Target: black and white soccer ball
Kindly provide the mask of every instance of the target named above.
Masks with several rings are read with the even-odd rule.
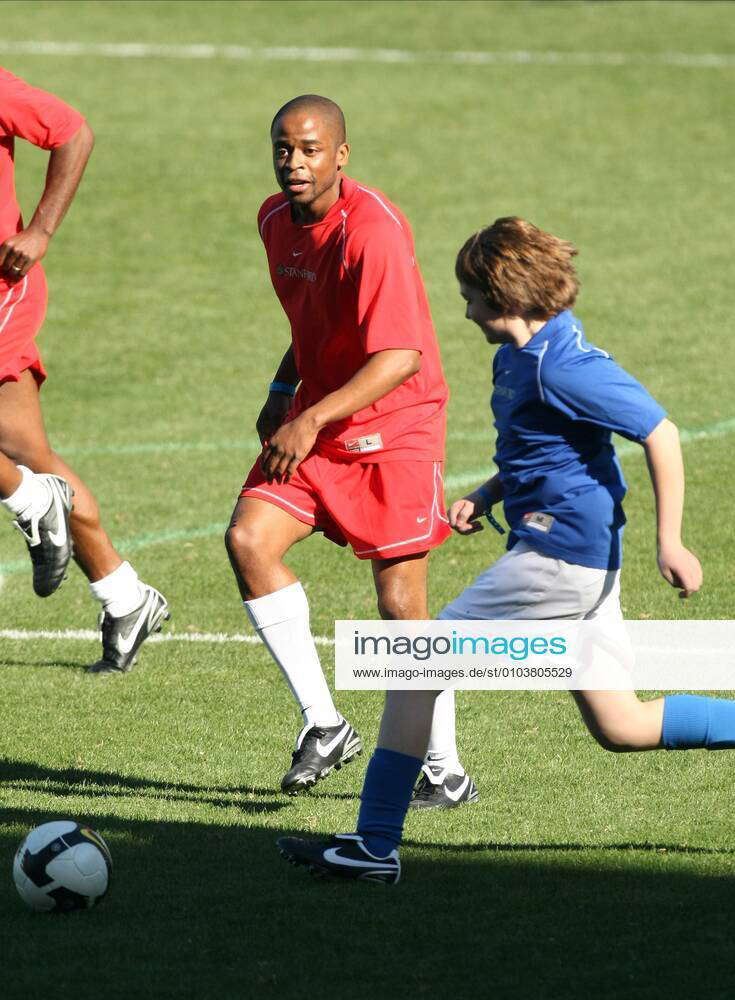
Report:
[[[111,855],[103,838],[93,829],[70,820],[63,820],[46,823],[30,831],[17,850],[13,866],[13,878],[17,889],[24,902],[34,911],[56,911],[65,912],[92,907],[107,893],[112,867]]]

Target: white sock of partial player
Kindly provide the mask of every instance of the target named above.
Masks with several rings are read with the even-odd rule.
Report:
[[[34,515],[42,515],[47,511],[51,501],[51,495],[47,486],[43,479],[36,475],[27,467],[19,465],[17,469],[21,472],[22,480],[15,492],[5,499],[0,500],[0,504],[16,517],[27,520]]]
[[[455,708],[454,689],[450,688],[443,691],[436,697],[431,732],[425,762],[435,767],[441,767],[450,773],[463,775],[465,772],[458,758],[456,743]]]
[[[141,605],[145,596],[141,583],[136,572],[128,562],[123,562],[119,567],[98,581],[89,583],[90,590],[94,598],[101,602],[106,612],[112,617],[122,617],[129,614]]]
[[[334,726],[342,720],[335,707],[323,672],[310,628],[308,600],[301,584],[297,582],[270,594],[242,603],[255,629],[281,670],[301,710],[305,725]]]

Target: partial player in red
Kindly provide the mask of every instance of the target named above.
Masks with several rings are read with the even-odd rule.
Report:
[[[102,657],[88,669],[96,674],[129,670],[141,644],[168,616],[167,602],[157,590],[141,582],[132,566],[121,559],[101,525],[97,504],[89,489],[48,444],[38,394],[46,375],[35,340],[44,320],[47,298],[46,281],[41,261],[74,196],[93,146],[94,136],[81,114],[57,98],[0,69],[0,504],[16,517],[15,523],[25,537],[33,565],[34,589],[39,596],[49,596],[60,585],[72,553],[90,582],[91,594],[102,604]],[[18,136],[50,152],[44,191],[28,226],[24,226],[14,188],[14,142]]]
[[[281,192],[265,200],[257,218],[273,285],[291,325],[291,343],[280,364],[256,425],[264,448],[246,480],[227,534],[227,547],[248,616],[284,674],[302,713],[303,725],[282,789],[291,795],[305,789],[361,752],[361,739],[333,704],[310,630],[308,602],[302,586],[282,560],[292,545],[319,530],[339,545],[350,545],[357,558],[371,561],[380,614],[391,619],[427,619],[427,555],[449,535],[442,485],[447,388],[443,377],[436,338],[407,220],[384,195],[344,175],[349,153],[342,110],[329,99],[307,94],[287,103],[275,115],[271,127],[273,163]],[[404,692],[391,692],[388,699],[399,702]]]

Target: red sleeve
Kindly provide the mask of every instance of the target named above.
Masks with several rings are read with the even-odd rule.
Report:
[[[359,230],[349,237],[347,247],[349,269],[357,288],[358,327],[366,353],[370,354],[387,349],[423,350],[423,325],[417,290],[418,277],[411,242],[406,233],[394,223],[388,223]]]
[[[62,145],[75,135],[85,120],[80,113],[53,95],[33,87],[5,70],[0,69],[0,135],[20,137],[43,149],[49,150]]]

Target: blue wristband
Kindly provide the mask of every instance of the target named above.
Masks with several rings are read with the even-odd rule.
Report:
[[[297,389],[298,388],[294,385],[278,381],[270,382],[269,388],[269,392],[275,392],[284,394],[291,397],[295,396]]]

